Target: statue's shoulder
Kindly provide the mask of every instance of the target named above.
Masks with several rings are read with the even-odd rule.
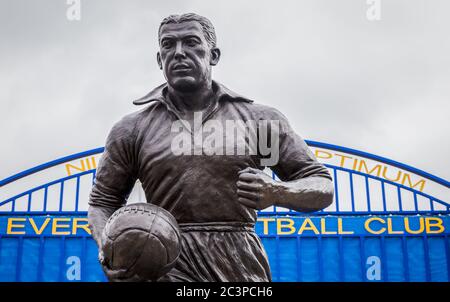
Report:
[[[251,114],[255,119],[262,120],[283,120],[283,121],[287,120],[287,119],[283,113],[279,110],[277,108],[254,101],[251,103],[242,103],[241,106],[245,106],[245,107]]]
[[[137,130],[144,119],[151,117],[151,112],[156,109],[157,105],[158,105],[156,101],[139,110],[125,115],[113,125],[111,132],[113,135],[117,135],[122,136],[129,135],[130,137],[135,135]]]
[[[222,84],[217,82],[213,81],[213,87],[216,91],[219,96],[220,97],[224,95],[229,102],[230,106],[235,106],[235,108],[246,116],[252,119],[263,120],[278,120],[287,121],[286,117],[277,109],[268,105],[263,104],[256,101],[252,98],[246,97],[228,88]]]

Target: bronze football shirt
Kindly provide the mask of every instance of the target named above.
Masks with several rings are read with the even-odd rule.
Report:
[[[91,192],[89,204],[117,208],[124,205],[137,179],[141,181],[148,202],[162,207],[171,212],[180,224],[187,223],[241,222],[246,223],[254,223],[256,219],[256,211],[246,207],[238,202],[237,189],[238,171],[249,167],[264,169],[260,161],[263,156],[259,154],[235,155],[195,155],[194,149],[199,147],[192,143],[192,153],[187,155],[175,155],[171,147],[174,139],[179,133],[173,131],[172,127],[176,121],[180,120],[180,113],[167,96],[167,84],[162,84],[134,104],[147,104],[144,109],[126,116],[115,124],[108,136],[105,148],[97,170],[95,183]],[[281,180],[288,181],[311,176],[319,176],[332,179],[324,165],[318,162],[301,137],[294,132],[283,114],[271,107],[255,103],[251,100],[239,95],[217,82],[213,81],[214,96],[209,107],[203,114],[203,122],[213,119],[224,125],[229,121],[250,121],[274,120],[279,121],[279,159],[277,164],[271,168]]]

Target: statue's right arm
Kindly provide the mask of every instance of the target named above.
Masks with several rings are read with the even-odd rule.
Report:
[[[105,147],[105,150],[100,160],[96,173],[95,182],[90,194],[89,201],[88,216],[89,226],[93,237],[99,247],[101,247],[101,236],[106,223],[109,217],[119,208],[125,205],[128,197],[137,179],[136,166],[134,137],[133,133],[134,127],[130,119],[125,118],[114,125],[108,136]]]
[[[90,205],[88,210],[88,214],[89,226],[93,237],[96,242],[98,247],[101,247],[101,235],[104,228],[108,219],[118,208],[110,208],[102,206],[98,206]]]

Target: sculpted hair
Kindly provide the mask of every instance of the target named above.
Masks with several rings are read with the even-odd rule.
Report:
[[[201,26],[203,30],[204,35],[210,47],[212,48],[216,47],[217,40],[215,30],[210,20],[205,17],[198,15],[194,13],[185,13],[187,14],[175,15],[171,15],[163,19],[159,27],[158,34],[158,39],[160,43],[161,37],[161,29],[163,25],[167,24],[171,24],[175,23],[176,24],[184,22],[194,21],[198,22]]]

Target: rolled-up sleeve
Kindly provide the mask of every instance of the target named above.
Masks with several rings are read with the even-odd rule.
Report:
[[[114,208],[118,208],[126,204],[129,195],[137,179],[135,152],[135,141],[133,120],[126,117],[114,125],[107,138],[104,152],[100,160],[97,170],[94,185],[90,194],[89,205],[96,206]]]
[[[322,163],[318,162],[314,155],[305,142],[291,127],[286,117],[282,113],[275,109],[274,109],[276,116],[275,118],[279,120],[279,158],[278,163],[271,168],[282,181],[287,181],[296,180],[302,178],[315,176],[327,178],[331,180],[331,176],[327,168]]]

